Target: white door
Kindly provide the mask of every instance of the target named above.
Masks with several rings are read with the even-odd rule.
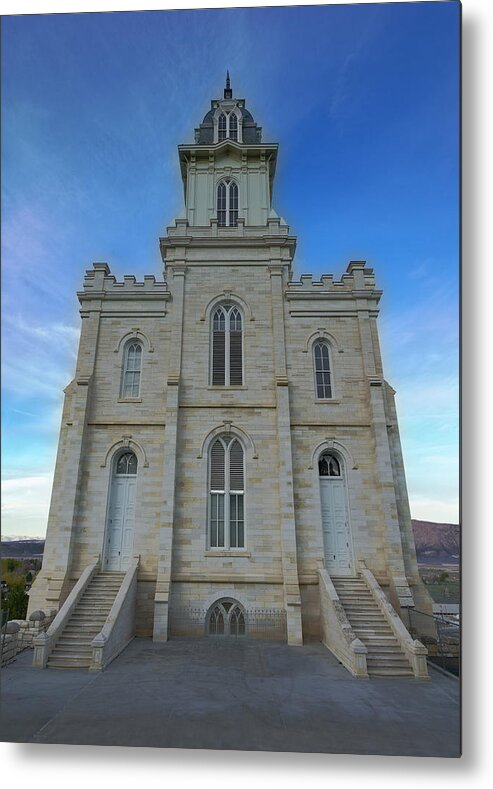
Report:
[[[346,496],[346,486],[343,478],[329,478],[320,478],[322,522],[326,567],[330,575],[354,575],[350,532],[349,529]]]
[[[135,499],[137,463],[134,453],[127,453],[118,460],[112,479],[106,538],[104,569],[108,571],[117,571],[127,569],[132,556],[135,518]]]

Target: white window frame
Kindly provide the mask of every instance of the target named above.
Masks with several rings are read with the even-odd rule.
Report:
[[[236,435],[232,435],[227,443],[222,436],[215,436],[210,443],[208,450],[208,473],[207,480],[208,484],[207,529],[207,549],[212,551],[245,552],[246,548],[247,525],[246,516],[246,483],[245,449],[242,443]],[[243,546],[230,546],[230,495],[241,495],[243,499]],[[212,495],[224,495],[223,517],[224,529],[224,545],[211,545]],[[243,469],[243,491],[230,489],[230,448],[236,440],[242,449]],[[213,490],[211,477],[212,473],[211,453],[213,445],[219,440],[224,449],[224,490]]]
[[[142,383],[143,363],[144,349],[142,340],[134,338],[128,340],[124,347],[122,365],[122,372],[120,390],[120,400],[129,401],[141,400]],[[128,364],[129,352],[132,346],[140,346],[140,365],[138,382],[138,393],[130,395],[126,394],[126,376],[128,372],[137,372],[127,370]]]
[[[209,375],[210,386],[227,387],[239,388],[245,386],[244,346],[244,330],[245,322],[243,310],[234,302],[216,304],[210,312],[210,377]],[[217,384],[213,383],[213,375],[214,353],[213,341],[214,331],[214,316],[219,309],[222,309],[225,319],[225,384]],[[241,353],[242,357],[241,384],[230,384],[230,316],[234,309],[238,310],[241,320]],[[225,307],[231,308],[226,312]]]
[[[311,349],[315,394],[316,401],[320,402],[333,401],[335,398],[333,365],[333,358],[331,344],[325,337],[318,337],[313,341]],[[315,349],[317,345],[322,345],[326,347],[328,351],[329,373],[330,397],[320,397],[318,393],[317,373]]]

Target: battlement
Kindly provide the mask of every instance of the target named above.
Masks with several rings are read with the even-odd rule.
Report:
[[[78,293],[79,300],[90,298],[125,297],[134,297],[169,298],[170,294],[166,280],[156,281],[155,275],[144,275],[143,282],[137,282],[135,275],[125,275],[122,281],[117,281],[116,277],[112,275],[108,264],[103,262],[95,262],[92,269],[87,270],[84,278],[83,285],[84,290]]]
[[[366,268],[366,261],[350,261],[345,274],[343,274],[340,280],[334,280],[332,274],[328,274],[322,275],[320,281],[313,281],[313,276],[310,274],[305,274],[301,276],[299,281],[292,281],[287,284],[287,297],[299,295],[326,294],[333,294],[359,291],[371,291],[373,295],[380,296],[381,292],[375,290],[375,280],[373,268]]]

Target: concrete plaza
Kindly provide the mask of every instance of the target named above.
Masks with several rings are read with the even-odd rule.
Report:
[[[1,671],[2,702],[1,719],[1,741],[18,742],[179,748],[454,757],[460,756],[459,682],[430,667],[431,682],[408,679],[355,680],[319,642],[298,648],[275,642],[176,639],[164,644],[137,638],[102,674],[76,670],[41,670],[31,668],[32,650],[27,650]]]

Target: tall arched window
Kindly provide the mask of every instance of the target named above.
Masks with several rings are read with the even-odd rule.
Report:
[[[331,370],[329,345],[324,341],[314,343],[313,350],[315,381],[317,399],[331,399],[333,396],[333,391]]]
[[[227,138],[227,119],[225,113],[221,113],[218,120],[218,141],[220,142]]]
[[[245,542],[244,497],[244,455],[242,446],[237,439],[226,436],[220,436],[211,445],[209,456],[209,547],[229,549],[244,548]]]
[[[140,394],[141,369],[142,363],[142,346],[140,342],[133,341],[126,346],[124,353],[124,364],[122,380],[122,389],[121,394],[122,398],[138,398]]]
[[[229,226],[237,226],[238,216],[239,198],[238,187],[236,183],[230,179],[225,179],[218,184],[217,191],[217,216],[218,226],[224,227]]]
[[[211,381],[212,385],[219,385],[234,386],[243,385],[242,337],[242,315],[235,305],[222,305],[214,311],[212,318],[212,372]]]

